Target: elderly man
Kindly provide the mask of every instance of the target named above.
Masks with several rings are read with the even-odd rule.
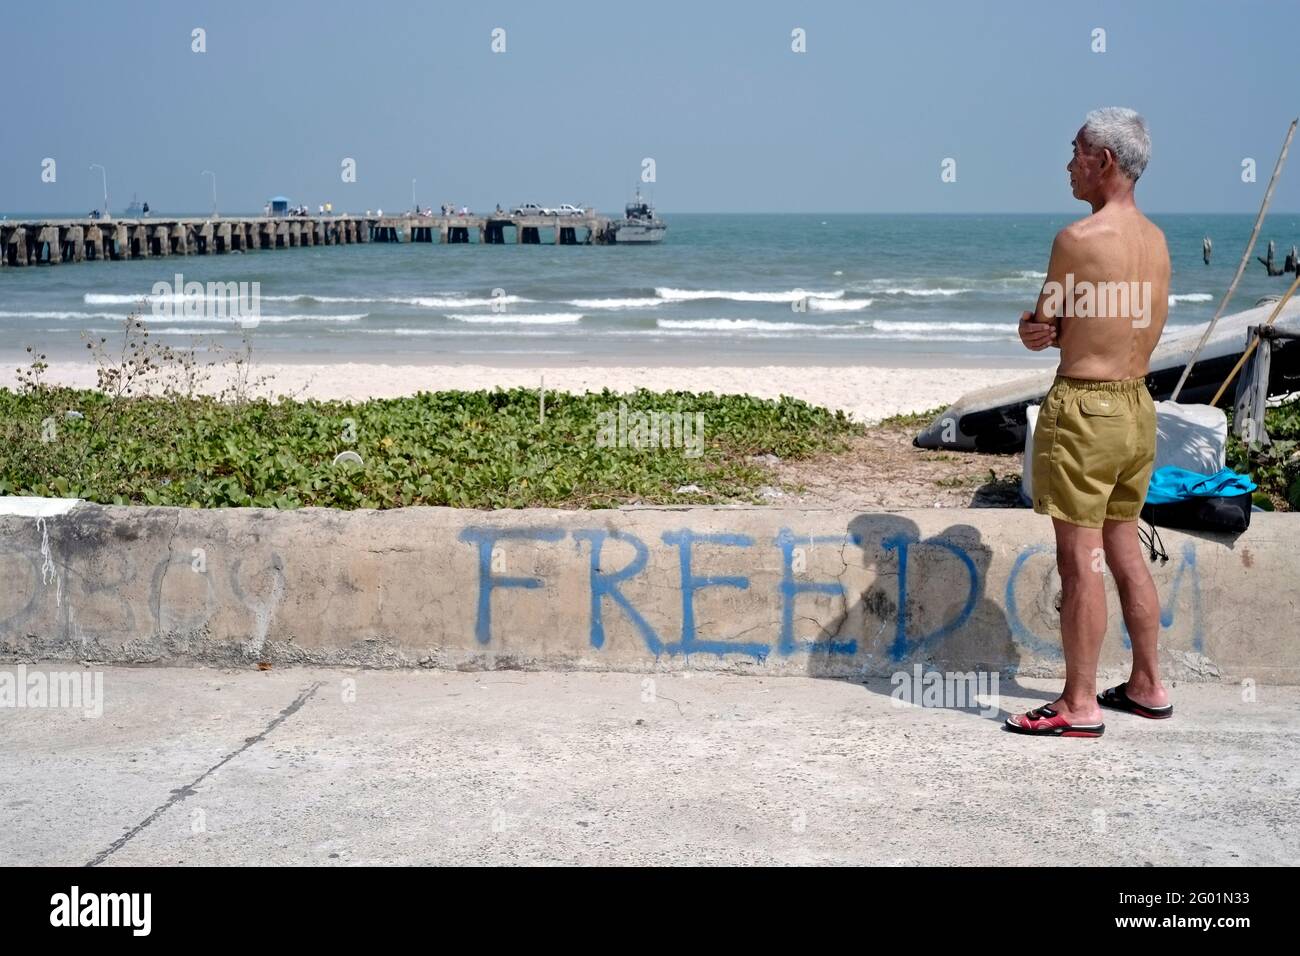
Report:
[[[1157,651],[1160,605],[1140,547],[1137,524],[1155,459],[1155,409],[1144,379],[1167,316],[1170,263],[1163,233],[1136,208],[1133,190],[1151,155],[1146,121],[1131,109],[1107,108],[1089,113],[1074,139],[1068,170],[1074,197],[1090,204],[1093,213],[1058,232],[1052,247],[1048,275],[1034,312],[1024,312],[1019,327],[1021,341],[1031,350],[1060,347],[1058,374],[1041,407],[1034,438],[1032,466],[1034,509],[1053,518],[1062,591],[1061,628],[1066,667],[1065,689],[1053,703],[1007,719],[1007,727],[1016,732],[1045,736],[1098,737],[1104,732],[1101,706],[1155,718],[1170,717],[1173,709],[1160,678]],[[1114,577],[1132,644],[1133,664],[1128,681],[1097,695],[1097,663],[1108,620],[1103,575],[1107,566]]]

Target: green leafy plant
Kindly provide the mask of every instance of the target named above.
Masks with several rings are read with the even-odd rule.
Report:
[[[241,397],[238,401],[205,395],[68,389],[44,386],[0,392],[4,440],[0,455],[0,493],[80,497],[104,503],[186,506],[389,508],[412,505],[500,508],[539,506],[606,507],[631,502],[660,503],[754,501],[772,475],[751,459],[765,453],[793,459],[843,447],[843,438],[860,429],[844,415],[786,397],[778,401],[682,392],[547,394],[545,423],[539,421],[539,392],[530,390],[419,393],[411,397],[351,403]],[[631,409],[704,414],[703,455],[691,458],[680,448],[641,449],[600,444],[600,412],[615,412],[622,401]],[[361,465],[334,462],[344,450],[360,455]]]
[[[1234,436],[1228,437],[1227,466],[1243,473],[1248,473],[1260,487],[1255,496],[1255,502],[1265,508],[1264,501],[1269,502],[1268,509],[1281,508],[1300,510],[1300,399],[1294,398],[1266,411],[1264,425],[1272,443],[1266,446],[1247,444]]]

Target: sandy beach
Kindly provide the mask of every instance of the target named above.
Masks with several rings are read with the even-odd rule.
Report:
[[[865,424],[896,414],[922,411],[949,404],[968,391],[1033,374],[1034,368],[836,366],[566,367],[529,368],[479,365],[433,365],[256,363],[252,376],[269,378],[264,392],[305,398],[352,399],[396,397],[421,391],[524,387],[537,388],[544,382],[546,389],[577,393],[606,389],[623,392],[640,389],[749,394],[766,399],[787,395],[847,413]],[[48,383],[87,388],[96,384],[95,366],[91,362],[52,361],[44,377]],[[13,359],[0,370],[0,387],[15,388],[20,360]],[[224,385],[227,372],[216,370],[205,389],[214,392]]]

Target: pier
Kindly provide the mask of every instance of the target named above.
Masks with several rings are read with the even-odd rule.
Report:
[[[0,220],[0,267],[8,267],[193,255],[211,255],[302,247],[378,243],[578,245],[606,244],[614,241],[609,218],[593,214],[581,216],[516,216],[508,214],[428,216],[406,214],[394,216],[325,215],[321,216],[269,216],[218,218],[173,218]]]

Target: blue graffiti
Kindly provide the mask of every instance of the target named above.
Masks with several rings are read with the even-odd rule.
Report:
[[[1007,621],[1014,641],[1019,645],[1029,647],[1034,653],[1059,658],[1063,652],[1059,643],[1052,643],[1041,638],[1026,626],[1021,617],[1015,592],[1016,583],[1026,562],[1032,557],[1039,554],[1055,554],[1054,547],[1043,545],[1033,545],[1021,551],[1014,562],[1006,583],[1004,599]]]
[[[916,649],[931,644],[955,631],[966,623],[976,607],[981,586],[978,571],[973,561],[966,551],[954,543],[937,538],[920,541],[915,538],[900,534],[886,539],[882,543],[885,551],[898,551],[898,609],[896,615],[895,638],[890,649],[890,656],[895,661],[901,661],[907,655],[910,643]],[[909,638],[908,633],[911,615],[908,605],[908,574],[909,554],[911,547],[918,544],[932,545],[944,548],[961,560],[967,570],[969,578],[969,587],[965,603],[956,617],[928,634]]]
[[[1201,592],[1194,541],[1186,541],[1183,546],[1182,559],[1175,571],[1169,594],[1168,602],[1160,602],[1160,627],[1165,630],[1171,628],[1175,622],[1176,610],[1185,575],[1187,576],[1190,593],[1192,624],[1192,647],[1198,653],[1203,653],[1204,647],[1203,621],[1201,599]],[[1126,625],[1121,619],[1121,631],[1125,649],[1131,649],[1131,639]]]
[[[695,570],[696,544],[751,549],[756,542],[745,534],[700,534],[688,529],[663,532],[661,541],[676,548],[682,614],[680,637],[666,642],[622,590],[646,571],[651,553],[647,544],[631,533],[606,529],[582,529],[571,532],[574,542],[589,544],[589,642],[598,651],[607,644],[606,612],[612,606],[624,614],[651,654],[744,654],[762,662],[774,651],[784,657],[803,651],[854,656],[860,648],[857,640],[799,639],[794,628],[796,604],[801,595],[826,595],[848,603],[844,585],[838,580],[807,581],[796,578],[795,551],[797,543],[862,546],[860,535],[796,536],[790,528],[782,528],[773,540],[781,555],[781,575],[776,589],[782,606],[776,642],[709,639],[699,637],[695,595],[708,588],[750,589],[749,577],[698,575]],[[940,538],[923,539],[898,534],[880,542],[885,551],[897,554],[898,578],[894,635],[887,654],[894,662],[928,648],[967,625],[976,609],[983,582],[975,561],[959,544]],[[963,604],[954,617],[928,633],[911,634],[914,623],[910,602],[912,552],[919,546],[944,548],[962,563],[968,578]],[[492,568],[493,551],[501,541],[559,542],[570,534],[561,528],[511,529],[472,526],[461,531],[458,539],[477,546],[479,576],[475,637],[480,645],[492,642],[492,593],[499,589],[538,589],[545,585],[540,577],[497,575]],[[1030,557],[1053,553],[1049,546],[1032,545],[1017,554],[1005,585],[1006,618],[1015,642],[1043,655],[1061,656],[1060,645],[1038,637],[1022,621],[1014,588]],[[1199,585],[1196,576],[1194,551],[1189,543],[1174,581],[1172,602],[1162,610],[1162,625],[1169,627],[1185,573],[1189,578],[1196,618],[1195,647],[1201,646]],[[621,569],[605,566],[605,546],[610,540],[630,546],[634,554]]]
[[[648,562],[649,550],[639,538],[625,532],[598,530],[580,530],[573,532],[574,539],[587,541],[591,543],[590,563],[590,646],[599,649],[605,644],[605,631],[602,612],[603,599],[607,597],[621,607],[640,633],[648,649],[657,656],[663,652],[664,646],[654,630],[619,589],[620,584],[640,573]],[[608,573],[601,570],[601,559],[604,541],[608,538],[629,543],[636,552],[635,557],[620,571]]]
[[[668,645],[669,653],[712,653],[720,655],[730,653],[746,654],[761,661],[770,653],[770,645],[759,642],[746,643],[698,639],[696,635],[694,596],[697,591],[710,587],[731,587],[744,590],[749,587],[748,578],[736,576],[696,577],[692,569],[692,546],[697,542],[746,548],[752,547],[753,539],[746,535],[732,534],[697,534],[686,528],[680,531],[663,533],[662,539],[666,544],[678,546],[679,551],[680,585],[682,597],[682,626],[680,642]]]
[[[842,536],[810,536],[797,539],[790,529],[783,527],[775,538],[775,542],[782,552],[782,577],[780,585],[782,600],[782,618],[777,652],[786,657],[797,650],[822,651],[833,654],[855,654],[857,650],[857,640],[837,641],[832,637],[827,642],[809,641],[796,642],[794,635],[794,612],[796,595],[803,593],[828,594],[844,599],[847,594],[841,582],[799,582],[793,576],[793,558],[796,541],[805,539],[812,546],[819,544],[830,544],[842,547],[846,538]]]
[[[534,589],[542,587],[543,583],[540,578],[496,576],[491,568],[492,552],[498,540],[529,540],[549,542],[558,542],[566,536],[562,529],[505,529],[468,527],[462,530],[459,536],[459,540],[476,544],[478,549],[479,581],[476,632],[476,639],[481,644],[488,644],[491,639],[491,592],[497,588],[519,588]]]

